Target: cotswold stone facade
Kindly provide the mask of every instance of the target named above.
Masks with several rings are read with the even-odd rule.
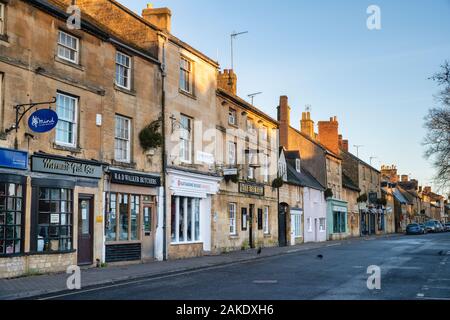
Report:
[[[100,26],[87,16],[82,17],[81,29],[71,30],[67,24],[66,4],[59,1],[38,2],[31,1],[9,1],[6,5],[6,38],[0,39],[0,70],[2,82],[2,96],[0,100],[0,147],[10,155],[24,157],[23,168],[3,165],[0,171],[0,222],[8,231],[0,241],[0,277],[18,276],[29,273],[63,272],[68,265],[94,266],[99,262],[112,262],[104,245],[105,229],[118,236],[114,239],[125,247],[132,241],[138,260],[153,259],[154,255],[154,240],[140,232],[144,222],[144,209],[147,200],[156,218],[157,188],[142,189],[115,185],[110,176],[111,169],[132,175],[137,173],[157,178],[161,171],[161,154],[156,151],[145,155],[138,137],[141,130],[160,116],[160,85],[158,56],[152,57],[152,52],[140,49],[111,34],[108,29]],[[28,119],[33,111],[50,108],[60,117],[59,126],[47,133],[35,133],[28,126]],[[136,206],[127,218],[130,223],[120,225],[117,218],[128,213],[113,212],[109,200],[110,194],[132,196]],[[16,118],[13,105],[30,102],[52,102],[55,97],[57,102],[33,107],[19,124],[18,132],[11,130]],[[13,214],[2,204],[5,197],[16,203]],[[119,59],[127,76],[121,78],[116,74]],[[121,149],[123,156],[119,156],[118,139],[123,141]],[[85,168],[72,172],[70,168]],[[119,129],[118,122],[124,125]]]

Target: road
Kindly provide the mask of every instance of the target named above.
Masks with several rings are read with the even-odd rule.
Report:
[[[338,299],[363,300],[389,300],[393,299],[410,300],[450,300],[450,233],[371,240],[359,240],[320,249],[300,252],[243,263],[151,279],[147,279],[48,297],[44,299],[69,300],[167,300],[287,300],[334,300]],[[367,285],[367,268],[373,265],[379,266],[381,270],[381,290],[368,290]]]

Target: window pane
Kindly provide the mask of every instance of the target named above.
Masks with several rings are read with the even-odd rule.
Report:
[[[128,199],[128,195],[119,195],[119,220],[120,218],[119,224],[120,240],[128,240],[128,228],[129,224],[128,209],[129,203]]]
[[[133,202],[132,200],[131,215],[131,240],[138,240],[138,235],[139,215],[139,210],[140,212],[139,203],[139,196],[132,196]]]

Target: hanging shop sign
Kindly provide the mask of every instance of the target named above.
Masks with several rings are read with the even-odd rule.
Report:
[[[27,152],[15,150],[0,148],[0,167],[15,169],[22,170],[27,170],[28,166],[28,154]]]
[[[56,126],[58,122],[58,116],[56,112],[50,109],[42,109],[36,111],[29,117],[28,124],[29,128],[34,132],[39,133],[45,133],[53,130]]]
[[[37,156],[32,156],[32,171],[46,173],[75,176],[82,177],[100,179],[103,173],[102,165],[89,162],[67,160],[63,158],[57,158]]]
[[[161,184],[160,178],[155,176],[145,175],[126,172],[120,171],[116,171],[112,170],[110,171],[111,177],[111,183],[130,185],[140,186],[147,187],[159,187]]]
[[[260,184],[256,184],[250,183],[241,182],[240,184],[239,182],[239,192],[245,194],[260,196],[264,196],[265,192],[265,190],[264,185]]]

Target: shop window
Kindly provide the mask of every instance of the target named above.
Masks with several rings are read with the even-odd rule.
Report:
[[[230,230],[229,230],[231,235],[236,235],[237,233],[237,227],[236,229],[237,220],[236,216],[237,204],[235,203],[229,203],[228,208],[229,214],[229,218]]]
[[[257,212],[258,224],[258,230],[263,230],[263,210],[259,208]]]
[[[53,188],[47,188],[41,187],[39,190],[38,211],[37,226],[38,224],[37,245],[37,252],[58,252],[69,251],[73,249],[73,243],[72,239],[73,231],[73,193],[71,189]]]
[[[241,230],[243,231],[247,231],[248,223],[248,217],[247,208],[242,208],[241,211]]]
[[[61,93],[57,93],[57,97],[56,110],[59,118],[58,123],[56,129],[56,143],[65,146],[76,147],[77,129],[77,117],[78,99],[74,97]]]
[[[0,255],[8,255],[21,253],[23,245],[23,224],[24,220],[23,213],[24,209],[23,188],[22,184],[6,183],[0,182]]]
[[[265,235],[270,233],[269,224],[269,207],[267,206],[265,207],[264,208],[263,227]]]
[[[131,57],[120,52],[117,52],[116,55],[116,85],[125,89],[130,90],[131,88]]]
[[[107,241],[138,241],[140,238],[139,228],[140,224],[140,195],[133,195],[117,193],[111,193],[108,198],[108,211],[105,218],[105,233]]]
[[[345,219],[346,213],[342,212],[333,212],[333,233],[345,233],[346,231],[346,226]]]
[[[171,237],[172,243],[183,243],[196,242],[200,241],[200,199],[194,198],[173,196],[172,199],[171,222]]]
[[[62,31],[58,31],[58,57],[73,63],[78,64],[79,60],[79,39],[66,33]]]

